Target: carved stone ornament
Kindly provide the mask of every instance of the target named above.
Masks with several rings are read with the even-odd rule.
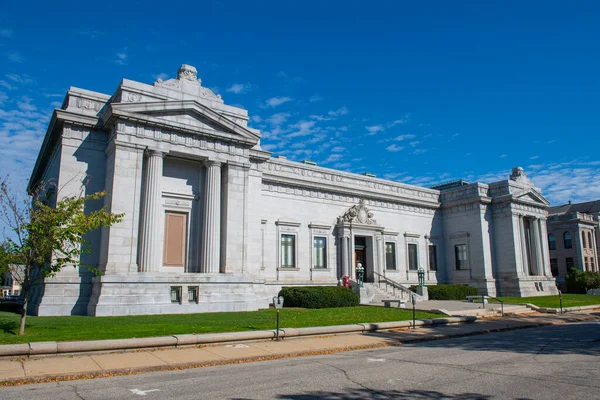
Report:
[[[528,184],[532,184],[530,180],[527,177],[522,167],[516,167],[512,169],[512,172],[510,176],[510,179],[516,182],[518,182]]]
[[[178,73],[178,79],[181,80],[186,80],[194,82],[199,82],[197,83],[201,84],[201,80],[197,78],[197,71],[195,67],[190,65],[184,64],[179,68]]]
[[[338,223],[350,222],[355,223],[370,225],[376,225],[376,222],[373,218],[373,214],[365,205],[365,200],[361,199],[358,205],[355,205],[349,208],[347,212],[338,218]]]
[[[201,79],[197,77],[197,71],[194,66],[183,64],[178,71],[177,78],[165,80],[159,78],[154,82],[154,86],[159,86],[182,90],[182,84],[196,86],[198,87],[198,94],[202,97],[209,98],[223,103],[221,95],[218,95],[208,88],[201,86]]]

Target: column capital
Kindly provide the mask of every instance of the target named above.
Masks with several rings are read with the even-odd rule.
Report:
[[[222,163],[221,161],[214,160],[208,159],[210,160],[206,160],[204,163],[206,167],[221,167]]]
[[[164,158],[165,154],[165,153],[159,150],[153,149],[146,149],[146,152],[147,156],[152,157],[157,157]]]

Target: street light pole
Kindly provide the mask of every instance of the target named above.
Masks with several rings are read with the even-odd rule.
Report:
[[[280,314],[280,310],[283,306],[284,300],[283,296],[279,296],[279,297],[275,296],[274,298],[273,296],[273,305],[276,310],[276,339],[278,342],[279,338],[279,330]]]

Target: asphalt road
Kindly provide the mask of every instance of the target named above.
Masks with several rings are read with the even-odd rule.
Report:
[[[449,399],[600,399],[600,322],[588,322],[426,342],[404,346],[280,360],[110,378],[0,388],[0,399],[46,399],[148,399]]]

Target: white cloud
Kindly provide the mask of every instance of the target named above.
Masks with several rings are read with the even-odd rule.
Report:
[[[340,169],[347,169],[353,166],[352,165],[352,164],[348,162],[345,162],[341,163],[335,163],[333,166],[333,168]]]
[[[310,135],[315,132],[313,128],[315,125],[315,121],[302,120],[297,123],[292,125],[291,124],[292,132],[285,137],[290,138],[306,136]]]
[[[95,39],[104,35],[104,32],[99,31],[97,30],[85,29],[78,32],[81,35],[86,36],[91,39]]]
[[[277,126],[278,126],[286,122],[291,115],[290,113],[276,113],[269,117],[266,121],[272,125]]]
[[[411,147],[415,147],[421,142],[419,141],[412,141],[409,143]]]
[[[339,160],[344,156],[341,154],[331,154],[322,162],[325,163],[329,163],[334,162]]]
[[[32,104],[31,103],[32,99],[26,96],[22,96],[20,100],[17,101],[17,106],[19,110],[27,112],[31,111],[35,111],[38,109]]]
[[[428,151],[425,149],[416,149],[411,153],[417,155],[426,153]]]
[[[20,54],[16,52],[12,52],[7,54],[7,59],[8,57],[9,61],[17,63],[21,63],[25,61],[25,57]]]
[[[348,113],[348,110],[346,106],[344,106],[336,110],[332,110],[328,112],[328,115],[332,117],[336,117],[349,114]]]
[[[233,85],[226,89],[227,92],[231,92],[237,94],[248,93],[246,92],[250,91],[252,85],[247,83],[246,84],[242,83],[234,83]]]
[[[153,78],[155,81],[159,79],[164,80],[168,79],[170,76],[169,74],[162,72],[161,73],[155,74],[153,74]]]
[[[392,152],[398,152],[404,149],[404,147],[396,145],[397,144],[393,144],[387,147],[386,146],[386,150]]]
[[[369,133],[367,134],[370,135],[374,135],[384,130],[385,128],[381,125],[375,125],[371,126],[367,126],[366,128]]]
[[[12,90],[16,89],[16,86],[11,84],[8,82],[4,80],[0,80],[0,87],[4,87],[5,89]]]
[[[344,147],[340,146],[336,146],[331,149],[331,152],[335,153],[338,152],[343,152],[347,150]]]
[[[507,154],[502,154],[501,153],[500,158],[506,158],[507,156]]]
[[[0,92],[0,105],[1,105],[8,100],[8,95],[6,93],[2,92]]]
[[[13,30],[8,28],[0,28],[0,37],[5,38],[12,38],[13,34]]]
[[[311,102],[316,102],[324,100],[323,97],[316,93],[309,98],[310,103]]]
[[[535,155],[537,156],[534,156],[530,157],[530,160],[534,160],[539,158],[539,156]]]
[[[31,84],[35,83],[35,80],[25,74],[21,75],[17,74],[6,74],[5,76],[10,80],[16,83],[21,84]]]
[[[113,60],[114,63],[120,65],[126,65],[128,61],[129,56],[127,53],[127,48],[126,48],[121,51],[117,53],[116,54],[114,59]]]
[[[292,98],[288,97],[273,97],[268,99],[265,103],[264,108],[269,107],[276,107],[292,100]]]
[[[260,123],[262,120],[262,118],[258,115],[254,115],[250,117],[251,121],[256,123]]]
[[[397,136],[392,140],[396,141],[400,141],[414,139],[416,136],[412,134],[404,134]],[[416,143],[418,143],[417,141]]]
[[[386,130],[400,124],[404,124],[408,122],[409,120],[410,115],[406,114],[403,118],[395,120],[386,124],[381,124],[369,126],[366,127],[367,131],[369,132],[368,135],[374,135],[378,133]]]

